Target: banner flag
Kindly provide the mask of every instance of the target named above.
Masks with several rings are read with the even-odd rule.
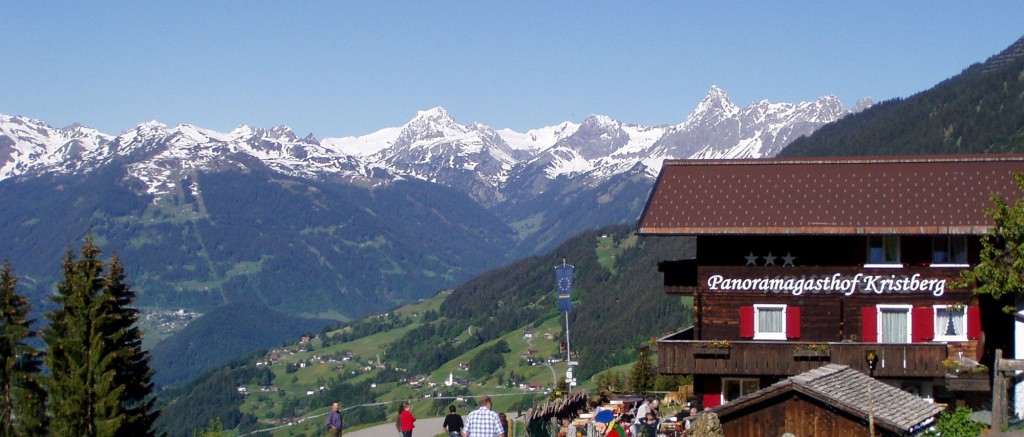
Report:
[[[556,292],[558,299],[558,306],[560,311],[565,312],[569,311],[571,306],[571,296],[573,287],[574,273],[574,266],[563,265],[555,267],[556,273]]]

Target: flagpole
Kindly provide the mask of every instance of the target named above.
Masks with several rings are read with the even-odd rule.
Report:
[[[568,316],[569,310],[565,311],[566,353],[566,359],[567,366],[566,368],[567,390],[571,395],[572,389],[572,384],[569,376],[572,370],[571,359],[570,336],[569,320]],[[563,267],[567,266],[566,265],[566,259],[567,258],[563,257]]]
[[[571,393],[574,379],[572,372],[572,368],[570,338],[570,331],[568,313],[571,308],[571,296],[573,284],[573,276],[574,266],[568,265],[565,257],[563,257],[561,266],[556,266],[556,291],[558,298],[558,304],[559,310],[565,313],[565,338],[566,360],[566,370],[565,379],[567,383],[567,392]]]
[[[566,361],[567,365],[567,380],[568,378],[568,374],[571,373],[572,368],[570,343],[569,326],[568,311],[565,312],[566,334],[566,349],[567,357]],[[568,393],[572,393],[572,386],[571,381],[567,381]]]

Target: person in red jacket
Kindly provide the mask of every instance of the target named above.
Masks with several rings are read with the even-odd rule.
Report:
[[[399,409],[399,414],[396,423],[396,427],[403,437],[412,437],[412,432],[415,426],[414,423],[416,419],[410,411],[411,406],[409,402],[404,402]]]

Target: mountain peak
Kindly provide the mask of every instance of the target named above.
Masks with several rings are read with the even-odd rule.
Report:
[[[248,137],[254,135],[257,129],[249,125],[245,124],[241,124],[229,133],[236,137]]]
[[[281,125],[276,127],[272,128],[268,131],[266,136],[270,138],[278,139],[297,140],[297,136],[288,125]]]
[[[700,114],[734,114],[740,109],[730,101],[727,93],[716,85],[712,85],[707,94],[698,105],[691,117]]]
[[[414,119],[445,120],[452,120],[452,117],[450,115],[443,107],[438,106],[425,110],[418,111]]]
[[[593,128],[597,127],[612,128],[618,128],[620,123],[616,120],[608,116],[604,115],[591,114],[584,120],[583,125],[584,127]]]
[[[147,130],[166,129],[168,126],[154,119],[151,120],[140,124],[137,127],[138,130]]]
[[[466,130],[458,125],[446,110],[441,107],[435,107],[430,109],[418,111],[415,117],[403,127],[402,132],[396,141],[396,145],[409,145],[417,141],[441,138]]]

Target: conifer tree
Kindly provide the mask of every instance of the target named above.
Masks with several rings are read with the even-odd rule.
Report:
[[[152,425],[157,413],[153,409],[152,385],[147,353],[141,348],[141,333],[135,326],[139,312],[129,306],[134,302],[134,293],[124,281],[123,270],[116,256],[109,267],[109,273],[103,274],[108,265],[99,259],[100,253],[90,234],[86,238],[77,261],[69,249],[63,263],[63,277],[52,300],[60,306],[46,315],[51,324],[42,334],[48,348],[45,362],[52,375],[45,381],[50,397],[51,431],[57,435],[109,436],[144,436],[153,434]]]
[[[0,423],[0,436],[27,436],[42,435],[46,433],[47,421],[45,408],[46,394],[40,383],[40,371],[42,360],[41,353],[26,342],[35,335],[31,328],[33,321],[27,318],[30,308],[27,298],[17,294],[15,289],[16,281],[9,262],[4,262],[0,276],[0,361]]]
[[[649,347],[645,346],[637,349],[637,359],[631,371],[629,379],[630,390],[636,393],[646,393],[652,390],[657,376],[657,373],[652,360]]]
[[[139,311],[132,306],[135,302],[135,293],[125,281],[124,270],[117,255],[113,255],[103,290],[103,301],[111,318],[108,334],[114,343],[113,368],[118,370],[115,376],[116,385],[125,389],[120,395],[122,408],[127,418],[121,427],[123,432],[118,435],[140,436],[149,434],[158,413],[155,409],[156,397],[150,395],[153,391],[152,377],[153,373],[149,365],[149,355],[142,347],[142,334],[137,325],[139,318]]]

